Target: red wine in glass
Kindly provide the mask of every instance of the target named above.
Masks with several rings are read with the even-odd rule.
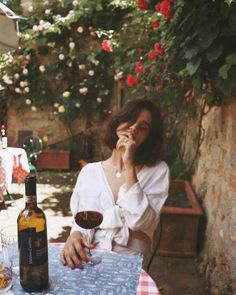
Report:
[[[95,228],[101,224],[103,220],[103,216],[100,212],[94,211],[79,211],[75,216],[75,222],[82,228],[87,229],[91,229]],[[91,266],[95,265],[101,262],[102,259],[101,256],[96,255],[92,255],[90,249],[87,251],[89,252],[90,260],[87,264]]]
[[[76,214],[75,219],[76,223],[81,227],[85,229],[92,229],[98,226],[102,223],[103,219],[103,215],[99,212],[95,211],[81,211]]]

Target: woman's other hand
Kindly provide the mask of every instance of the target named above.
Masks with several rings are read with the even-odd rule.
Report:
[[[126,168],[134,165],[135,151],[136,153],[137,146],[132,128],[131,129],[128,123],[122,123],[117,129],[117,134],[118,138],[119,138],[117,142],[116,149],[121,151],[122,153],[122,160],[125,167]]]
[[[89,259],[86,253],[85,248],[93,249],[95,245],[88,244],[85,237],[78,231],[75,231],[69,236],[62,251],[60,256],[60,260],[63,265],[68,265],[72,270],[76,266],[81,269],[83,268],[83,264],[89,262]]]
[[[121,134],[117,142],[117,147],[116,145],[117,150],[121,150],[122,154],[122,160],[125,167],[134,165],[134,160],[136,149],[136,143],[131,134],[127,132],[122,132],[122,136]]]

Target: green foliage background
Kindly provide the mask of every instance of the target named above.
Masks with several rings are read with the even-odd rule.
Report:
[[[64,119],[72,119],[79,116],[89,116],[98,111],[104,115],[110,112],[108,107],[113,95],[112,91],[114,87],[121,87],[125,100],[142,97],[153,100],[162,110],[165,125],[166,147],[166,159],[171,166],[174,176],[187,177],[191,175],[191,171],[202,140],[201,123],[204,113],[201,108],[199,117],[199,105],[205,107],[226,103],[235,95],[236,55],[236,5],[233,1],[211,0],[196,0],[190,1],[182,0],[170,1],[173,16],[169,20],[155,10],[155,5],[163,1],[145,0],[150,5],[148,10],[138,9],[136,0],[75,0],[45,1],[33,1],[33,9],[25,14],[26,20],[20,20],[21,36],[21,48],[15,51],[12,58],[3,55],[0,61],[0,84],[5,88],[0,93],[0,102],[9,105],[16,102],[21,106],[30,105],[34,111],[47,105],[51,106],[52,116],[58,116]],[[194,148],[196,152],[192,158],[184,161],[184,153],[187,122],[193,118],[200,120]],[[157,42],[164,51],[164,55],[157,56],[156,60],[151,60],[149,54]],[[22,14],[18,0],[4,2],[18,14]],[[138,78],[138,84],[132,87],[127,86],[126,80],[128,73]],[[113,52],[104,51],[101,44],[104,39],[109,40]],[[137,72],[135,62],[141,62],[144,72]],[[159,28],[152,27],[150,22],[159,22]],[[87,89],[86,93],[80,93],[81,89]],[[83,27],[83,32],[78,32],[79,27]],[[63,59],[58,58],[63,55]]]

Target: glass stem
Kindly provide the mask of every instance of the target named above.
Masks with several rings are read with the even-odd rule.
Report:
[[[91,242],[90,233],[89,231],[88,238],[88,244],[90,245]],[[90,248],[88,250],[88,254],[91,258],[92,254]]]

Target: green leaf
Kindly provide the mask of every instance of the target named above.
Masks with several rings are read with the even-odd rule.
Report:
[[[192,77],[193,74],[195,74],[199,67],[201,62],[201,58],[197,57],[199,58],[196,58],[187,63],[186,68],[186,69]]]
[[[157,21],[158,20],[158,16],[156,12],[154,13],[153,13],[151,17],[151,21]]]
[[[211,92],[212,93],[208,93],[205,95],[205,99],[208,103],[212,103],[210,102],[214,101],[215,97],[215,94]]]
[[[221,54],[223,50],[224,46],[223,44],[214,44],[206,51],[206,55],[209,62],[211,62],[217,59],[218,59]]]
[[[201,80],[196,78],[197,79],[193,79],[192,81],[192,85],[193,85],[195,89],[200,90],[201,89],[202,81]]]
[[[200,47],[203,49],[207,49],[213,42],[216,39],[219,32],[219,28],[217,27],[215,27],[213,31],[210,31],[205,28],[205,26],[204,25],[199,33],[199,39]]]
[[[219,85],[220,90],[225,94],[229,96],[232,90],[232,88],[234,84],[234,82],[232,85],[232,79],[231,82],[228,78],[227,80],[223,80]]]
[[[229,54],[226,58],[226,64],[231,65],[236,64],[236,53],[232,53],[234,54]]]
[[[231,67],[231,65],[226,64],[224,65],[221,67],[220,66],[219,72],[219,76],[224,79],[227,79],[228,77],[228,72]]]
[[[196,56],[198,52],[199,51],[195,48],[190,48],[190,49],[186,51],[184,57],[189,60]]]
[[[97,3],[96,7],[96,11],[98,11],[98,12],[103,10],[103,8],[101,4],[102,3]]]

